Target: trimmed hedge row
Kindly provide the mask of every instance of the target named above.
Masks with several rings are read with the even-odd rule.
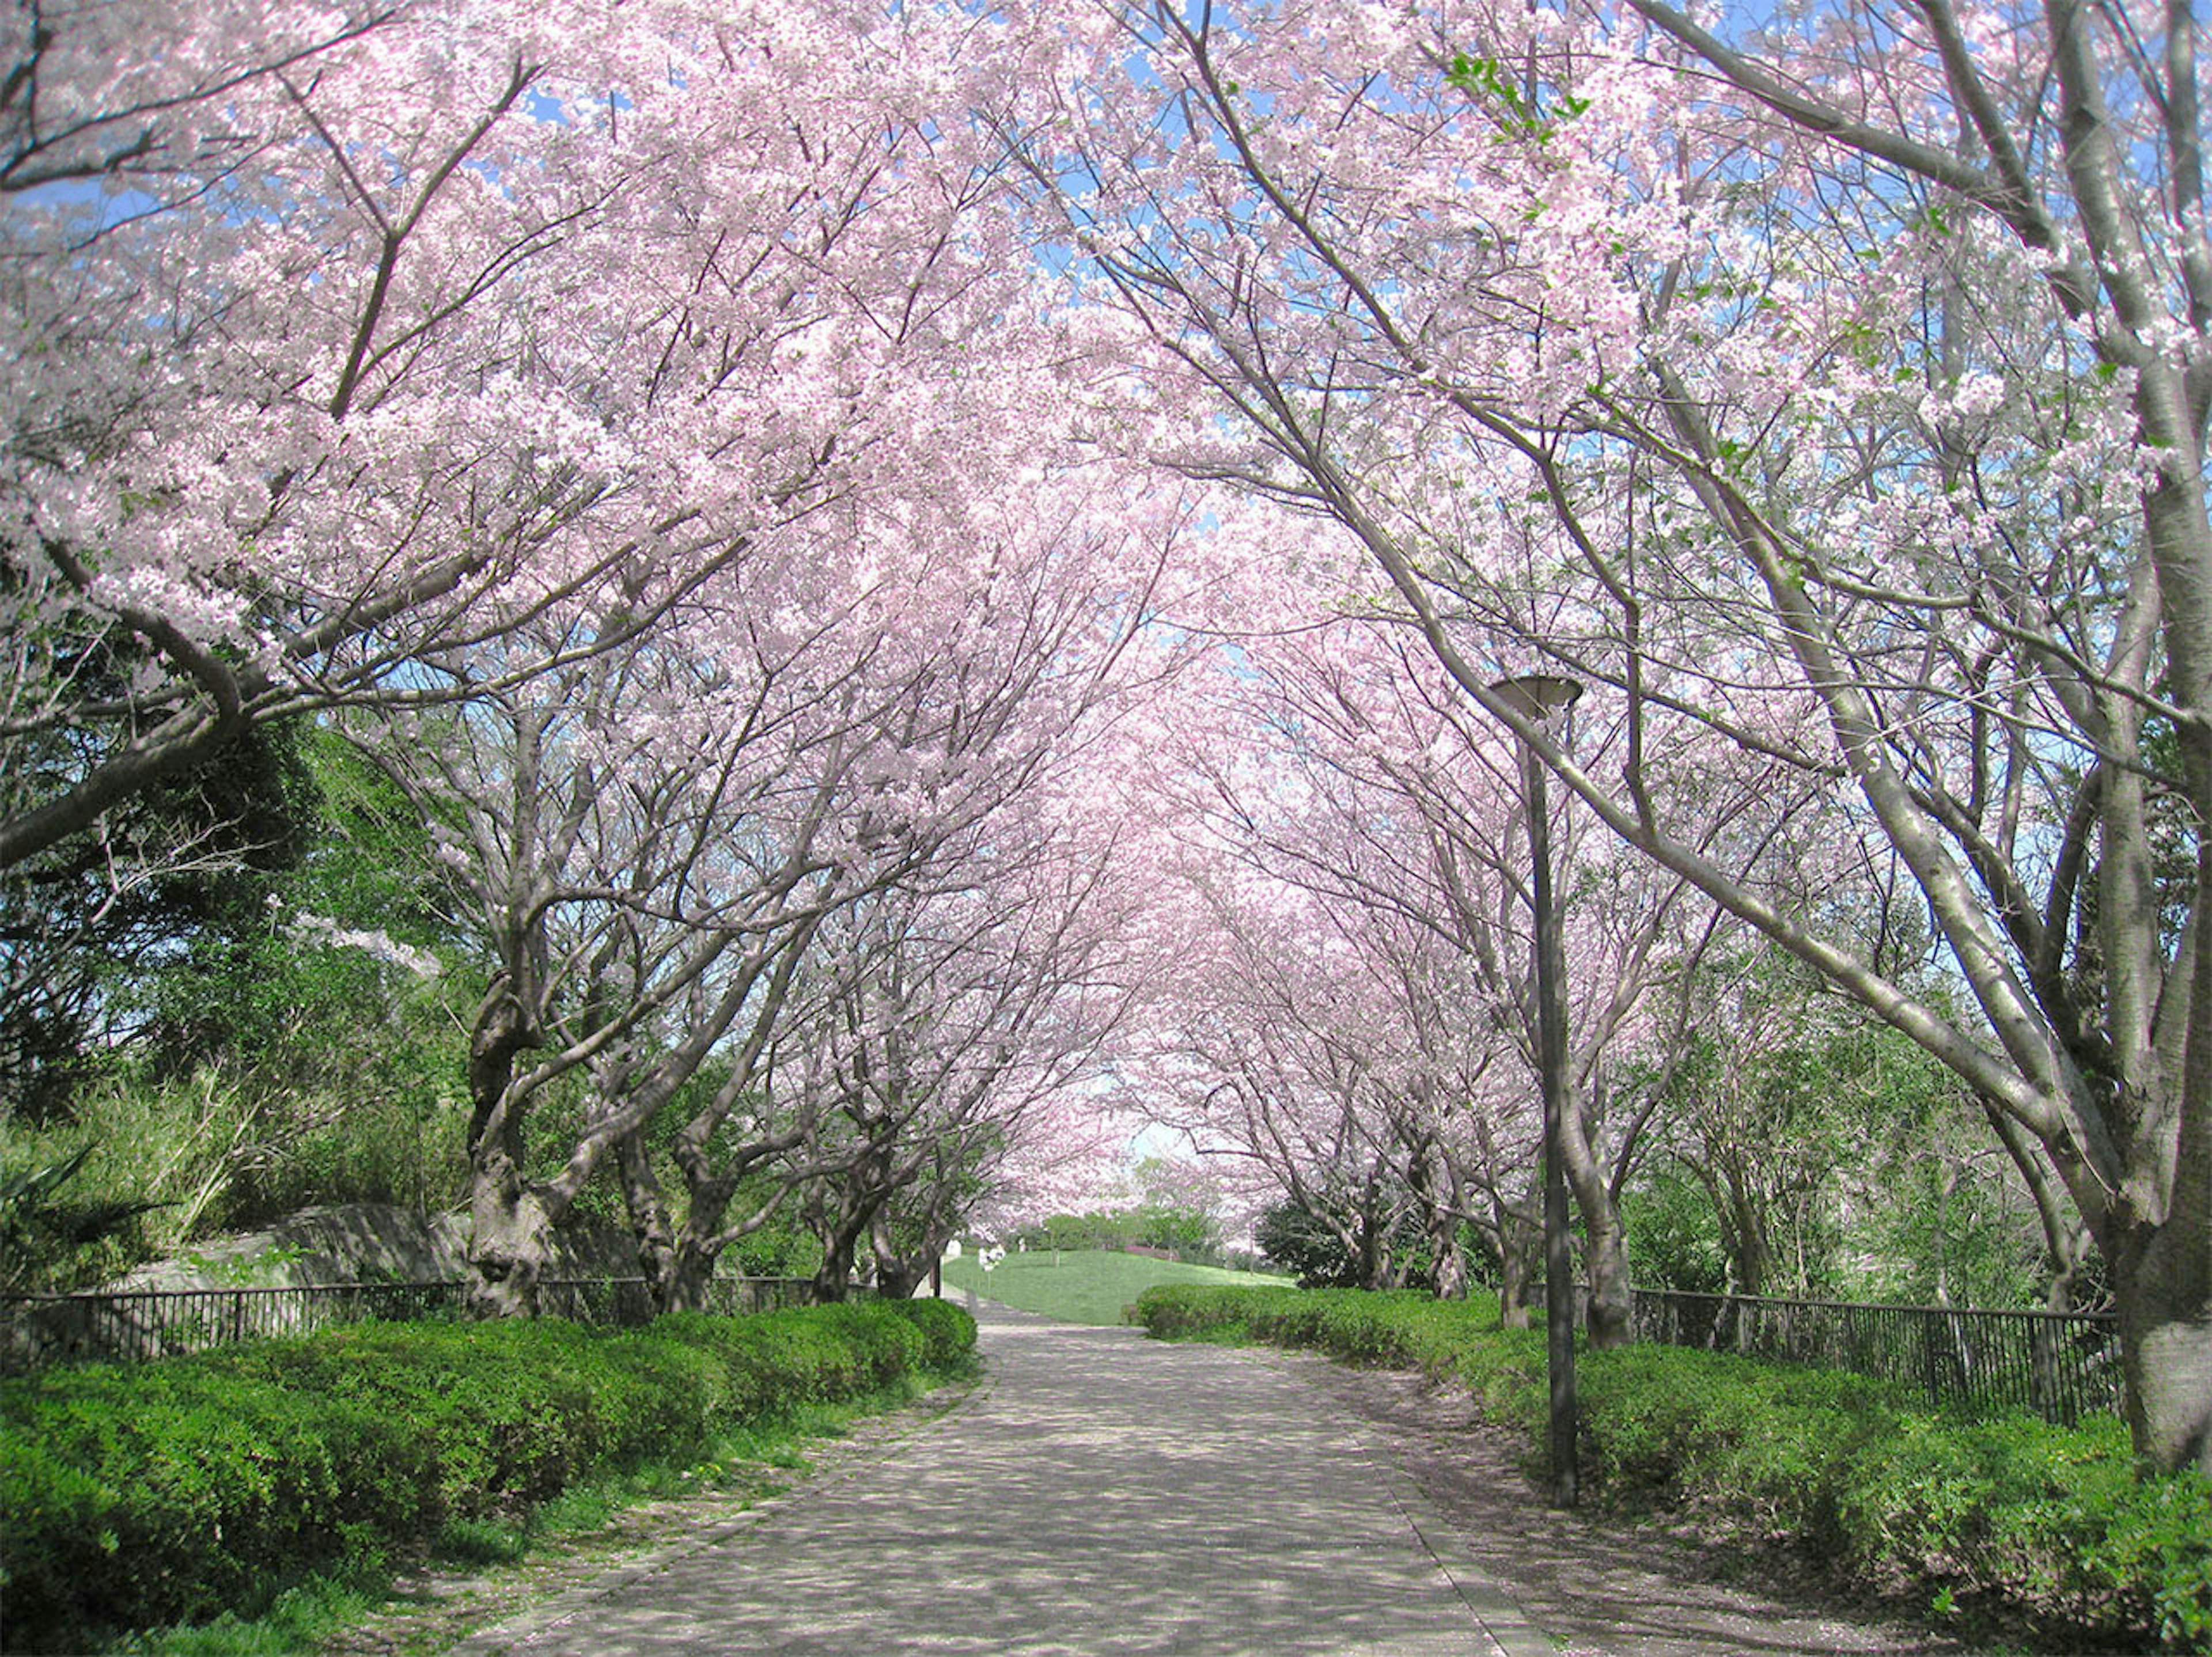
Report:
[[[2176,1650],[2212,1650],[2212,1484],[2197,1472],[2137,1478],[2124,1425],[2102,1417],[2069,1429],[2024,1415],[1984,1421],[1936,1411],[1885,1383],[1849,1374],[1644,1344],[1578,1357],[1579,1466],[1583,1491],[1619,1510],[1682,1510],[1731,1532],[1797,1544],[1866,1582],[1920,1592],[1935,1605],[2034,1636],[2099,1642],[2160,1641]],[[1547,1411],[1542,1332],[1500,1329],[1494,1306],[1443,1303],[1420,1294],[1168,1286],[1147,1290],[1136,1305],[1137,1319],[1158,1337],[1239,1339],[1319,1350],[1344,1359],[1413,1369],[1468,1387],[1489,1418],[1520,1431],[1534,1472],[1544,1454]]]
[[[951,1302],[848,1303],[734,1318],[677,1315],[629,1332],[594,1329],[558,1320],[475,1324],[366,1324],[132,1367],[87,1366],[0,1383],[0,1586],[9,1650],[75,1649],[106,1630],[202,1620],[313,1572],[384,1557],[392,1544],[429,1539],[448,1523],[526,1508],[591,1474],[698,1454],[721,1431],[800,1404],[846,1400],[916,1373],[951,1369],[974,1345],[974,1320]]]

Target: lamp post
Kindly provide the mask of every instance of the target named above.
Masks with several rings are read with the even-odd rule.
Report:
[[[1572,1265],[1567,1190],[1561,1139],[1566,1051],[1561,929],[1552,889],[1551,850],[1545,769],[1531,744],[1519,742],[1522,785],[1528,817],[1535,931],[1534,959],[1538,1007],[1538,1052],[1542,1103],[1547,1381],[1549,1399],[1549,1454],[1553,1506],[1572,1508],[1578,1500]],[[1501,681],[1489,688],[1518,714],[1540,727],[1566,713],[1583,692],[1578,681],[1557,676],[1529,675]]]

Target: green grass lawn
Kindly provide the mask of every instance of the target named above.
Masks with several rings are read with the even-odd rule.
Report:
[[[987,1274],[972,1255],[945,1262],[943,1274],[947,1290],[969,1290],[1011,1307],[1073,1322],[1111,1325],[1121,1323],[1123,1311],[1145,1289],[1161,1284],[1233,1284],[1251,1287],[1291,1284],[1292,1279],[1179,1263],[1116,1252],[1039,1250],[1009,1254]]]

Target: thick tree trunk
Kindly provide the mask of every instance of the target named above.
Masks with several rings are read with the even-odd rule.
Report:
[[[848,1297],[861,1226],[849,1223],[836,1227],[823,1241],[825,1255],[814,1278],[814,1293],[818,1302],[842,1302]]]
[[[673,1226],[642,1144],[633,1135],[617,1148],[628,1210],[653,1305],[659,1314],[709,1310],[708,1288],[719,1261],[720,1247],[713,1240],[726,1202],[701,1209],[696,1202],[681,1232]]]
[[[720,1249],[687,1233],[678,1238],[670,1260],[661,1303],[665,1312],[702,1312],[708,1309],[708,1290],[718,1264]]]
[[[1585,1244],[1583,1266],[1589,1284],[1586,1332],[1592,1350],[1607,1350],[1628,1344],[1632,1338],[1632,1287],[1624,1230],[1610,1202],[1604,1215],[1595,1219],[1584,1210]]]
[[[681,1159],[688,1196],[686,1220],[673,1237],[667,1260],[660,1304],[666,1312],[708,1310],[708,1289],[724,1246],[722,1237],[727,1210],[735,1193],[735,1181],[703,1175],[699,1161]]]
[[[552,1223],[536,1196],[516,1182],[483,1175],[480,1169],[473,1179],[471,1205],[472,1231],[469,1259],[475,1275],[469,1286],[467,1302],[470,1313],[477,1318],[535,1317],[540,1310],[539,1289],[550,1253]]]
[[[899,1258],[878,1255],[875,1288],[879,1296],[887,1299],[903,1299],[911,1297],[916,1289],[928,1276],[930,1262],[923,1257]]]
[[[481,1006],[472,1035],[468,1071],[472,1110],[469,1139],[471,1279],[466,1297],[470,1312],[478,1318],[536,1316],[539,1309],[538,1287],[550,1254],[551,1221],[524,1176],[524,1150],[518,1111],[510,1096],[515,1059],[536,1042],[536,1032],[511,989],[511,980],[496,980]]]
[[[873,1264],[873,1283],[878,1295],[887,1298],[904,1298],[913,1284],[907,1262],[892,1241],[886,1215],[879,1209],[869,1225],[870,1248]]]
[[[2212,1266],[2200,1234],[2172,1224],[2142,1229],[2115,1251],[2114,1273],[2129,1423],[2136,1454],[2160,1469],[2194,1466],[2212,1478]]]
[[[920,1245],[912,1250],[900,1251],[893,1240],[886,1215],[880,1210],[871,1227],[871,1242],[875,1262],[875,1287],[879,1296],[892,1299],[908,1299],[928,1275],[945,1242],[933,1219],[922,1223]]]
[[[1363,1216],[1356,1260],[1357,1286],[1364,1290],[1382,1290],[1397,1286],[1391,1278],[1391,1252],[1380,1225],[1371,1211]]]
[[[731,1176],[707,1176],[696,1160],[684,1166],[689,1198],[685,1223],[675,1235],[667,1268],[664,1308],[669,1312],[708,1310],[708,1289],[721,1256],[731,1241],[757,1229],[786,1201],[789,1188],[784,1187],[735,1225],[728,1224],[729,1209],[737,1194],[738,1181]]]

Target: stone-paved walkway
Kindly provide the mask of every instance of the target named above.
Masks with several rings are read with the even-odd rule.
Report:
[[[986,1305],[979,1312],[990,1378],[965,1405],[861,1470],[757,1510],[703,1545],[671,1549],[465,1643],[459,1651],[635,1657],[668,1654],[776,1653],[864,1657],[883,1653],[1253,1657],[1552,1657],[1554,1648],[1467,1558],[1433,1508],[1376,1443],[1291,1369],[1222,1348],[1150,1344],[1135,1332],[1056,1324]]]

